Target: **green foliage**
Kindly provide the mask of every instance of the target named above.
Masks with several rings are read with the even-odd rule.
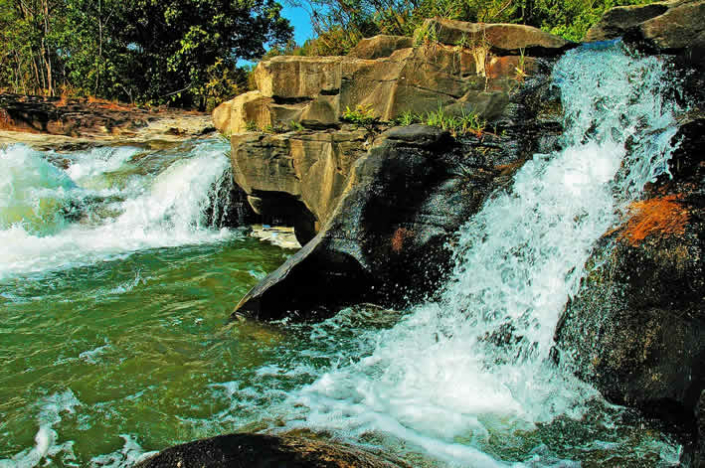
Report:
[[[524,49],[520,49],[520,54],[517,66],[515,68],[515,82],[522,84],[528,76],[526,70],[525,53]]]
[[[267,124],[262,130],[263,132],[273,134],[286,133],[288,130],[285,126],[281,125],[275,125]]]
[[[351,123],[358,127],[367,128],[376,124],[379,122],[379,118],[374,116],[374,111],[370,105],[359,105],[352,111],[348,105],[346,108],[341,119],[346,122]]]
[[[424,23],[421,27],[417,28],[414,33],[414,45],[418,46],[422,44],[433,44],[438,42],[437,33],[434,24]]]
[[[406,126],[417,123],[421,123],[424,120],[423,117],[410,111],[405,111],[393,121],[393,124],[401,126]]]
[[[289,124],[290,130],[293,131],[299,132],[305,130],[305,128],[300,122],[292,120]]]
[[[256,122],[254,121],[247,121],[246,124],[246,131],[251,132],[255,132],[260,130]]]
[[[456,45],[459,47],[464,48],[471,48],[472,44],[467,34],[465,33],[464,32],[461,36],[461,38],[457,41]]]
[[[379,132],[378,125],[380,121],[379,117],[374,117],[374,112],[370,105],[358,105],[353,111],[347,106],[340,120],[353,124],[357,128],[363,128],[367,131],[367,135],[373,139],[375,135]]]
[[[456,118],[458,126],[455,130],[456,133],[461,134],[472,134],[478,137],[482,136],[485,132],[487,122],[478,115],[474,113],[467,114],[463,113],[461,116]]]
[[[210,108],[219,102],[247,89],[247,75],[236,67],[238,59],[252,59],[264,55],[266,43],[276,47],[290,40],[292,31],[288,21],[280,15],[282,7],[273,0],[171,0],[167,2],[154,0],[0,0],[0,87],[14,92],[55,94],[59,87],[105,98],[115,98],[151,105],[172,104],[189,107]]]
[[[408,111],[404,112],[393,122],[398,125],[405,126],[417,123],[422,123],[429,126],[437,127],[450,132],[453,136],[459,136],[471,134],[480,137],[485,133],[486,121],[478,115],[474,113],[467,114],[464,112],[459,116],[448,113],[440,106],[438,110],[426,113],[425,115],[418,114]]]

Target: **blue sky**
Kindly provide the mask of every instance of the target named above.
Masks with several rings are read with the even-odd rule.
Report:
[[[308,39],[313,38],[313,32],[309,13],[304,9],[300,7],[284,6],[282,13],[282,16],[288,19],[294,28],[294,34],[295,40],[298,45],[302,45]]]
[[[294,29],[294,37],[295,41],[298,45],[302,45],[306,40],[314,37],[314,35],[309,13],[304,9],[300,7],[296,7],[285,5],[282,11],[282,15],[289,20]],[[237,66],[254,65],[256,62],[248,60],[238,59]]]

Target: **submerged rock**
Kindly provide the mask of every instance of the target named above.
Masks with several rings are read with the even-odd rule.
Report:
[[[134,468],[184,468],[197,467],[220,468],[242,467],[253,468],[261,467],[318,468],[409,468],[407,464],[395,458],[379,453],[373,453],[357,447],[291,436],[277,436],[258,434],[229,434],[201,440],[169,448],[148,459],[136,464]]]

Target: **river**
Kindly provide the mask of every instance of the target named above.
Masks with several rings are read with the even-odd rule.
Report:
[[[644,185],[666,170],[679,109],[665,98],[668,93],[665,64],[657,58],[633,58],[619,43],[584,47],[570,52],[557,64],[553,77],[562,94],[566,129],[559,152],[535,155],[517,174],[511,191],[496,194],[459,232],[453,272],[439,299],[396,312],[361,303],[320,324],[227,322],[228,313],[247,290],[294,253],[249,237],[244,229],[224,227],[230,178],[227,143],[219,140],[194,141],[156,151],[124,146],[63,153],[34,151],[20,144],[0,149],[0,339],[0,467],[67,466],[128,466],[147,453],[197,438],[233,431],[308,431],[323,437],[383,447],[417,466],[674,466],[682,448],[655,424],[608,402],[550,359],[555,327],[566,300],[577,292],[591,252],[603,233],[618,224],[628,204],[639,197]]]

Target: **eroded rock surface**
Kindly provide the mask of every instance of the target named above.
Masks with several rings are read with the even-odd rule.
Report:
[[[423,113],[443,109],[455,115],[474,113],[488,120],[499,118],[508,102],[507,95],[518,87],[526,76],[535,73],[536,57],[556,55],[573,45],[560,38],[531,27],[516,25],[483,25],[436,19],[426,21],[423,28],[436,30],[437,41],[423,41],[415,47],[409,37],[379,36],[363,40],[347,57],[305,57],[283,56],[261,62],[255,70],[257,90],[246,93],[222,105],[214,111],[214,124],[223,133],[229,135],[254,129],[289,127],[293,121],[310,128],[338,127],[340,117],[347,107],[368,106],[373,115],[387,122],[407,112]]]
[[[309,226],[300,225],[298,231],[305,230],[314,234],[329,218],[331,213],[336,206],[347,183],[352,164],[365,152],[366,135],[364,130],[347,130],[319,132],[305,131],[274,135],[253,132],[236,134],[231,137],[232,148],[231,155],[236,183],[250,195],[251,203],[256,212],[274,214],[281,211],[280,216],[287,217],[283,212],[290,212],[289,204],[296,202],[311,214],[308,220]],[[303,214],[291,213],[292,224],[298,223]]]
[[[436,287],[449,271],[450,253],[447,245],[457,230],[496,188],[511,181],[512,174],[519,168],[527,156],[538,150],[551,150],[560,127],[551,111],[555,110],[556,98],[543,75],[532,83],[534,88],[516,96],[499,124],[497,135],[491,133],[454,140],[448,133],[436,128],[419,125],[392,128],[376,138],[373,147],[352,165],[349,176],[338,202],[313,239],[245,296],[237,307],[235,315],[269,320],[289,316],[307,319],[317,315],[320,319],[333,313],[342,305],[367,301],[390,305],[416,300]],[[541,120],[535,118],[540,111],[547,112]]]
[[[159,139],[166,141],[182,140],[212,134],[215,130],[208,115],[182,111],[167,111],[155,112],[108,102],[79,99],[64,100],[53,98],[0,94],[0,130],[8,136],[2,140],[11,140],[13,136],[11,132],[18,132],[76,138],[107,142],[114,140],[138,142]],[[15,139],[21,138],[15,134]]]
[[[496,55],[518,55],[522,53],[533,56],[555,56],[575,45],[562,38],[530,26],[514,24],[471,23],[440,18],[426,19],[421,28],[422,34],[433,36],[438,41],[447,45],[465,45],[471,48],[483,48]]]
[[[623,35],[628,42],[639,42],[662,53],[691,53],[702,50],[705,45],[705,0],[676,0],[672,1],[654,3],[647,5],[616,7],[606,12],[602,19],[587,32],[585,40],[590,42],[613,39]]]

